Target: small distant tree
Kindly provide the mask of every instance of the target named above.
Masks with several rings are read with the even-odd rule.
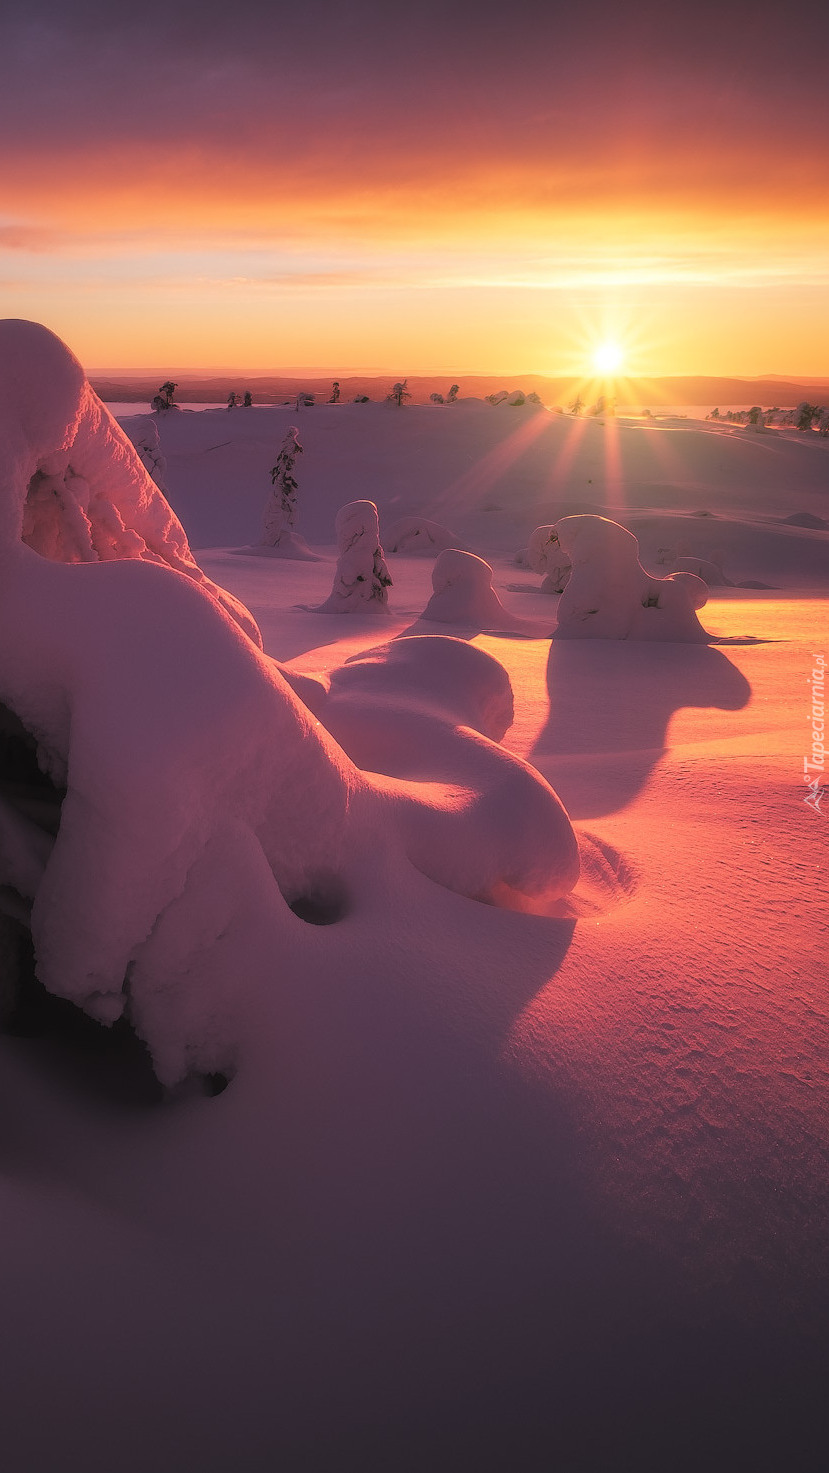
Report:
[[[230,410],[238,406],[238,394],[233,390],[229,395],[227,401],[227,409]]]
[[[403,402],[410,399],[411,395],[407,388],[407,378],[402,381],[395,383],[391,391],[387,397],[388,401],[396,403],[398,407],[402,406]]]
[[[444,397],[441,393],[434,392],[430,394],[430,402],[437,404],[444,404]]]
[[[574,401],[569,407],[569,413],[575,416],[581,415],[584,409],[584,404],[579,394]]]
[[[274,466],[271,471],[272,493],[265,511],[263,534],[263,544],[271,546],[278,546],[283,535],[293,530],[296,519],[296,494],[298,487],[294,474],[294,467],[297,455],[303,453],[303,448],[298,440],[298,428],[292,425],[287,431]]]
[[[720,412],[718,407],[713,408],[708,417],[709,419],[714,420],[718,420],[720,417]]]
[[[762,407],[757,405],[750,407],[748,414],[748,424],[753,425],[757,425],[762,423]]]
[[[824,406],[820,411],[817,422],[818,433],[823,437],[829,437],[829,407]]]
[[[340,400],[340,385],[339,381],[334,381],[332,385],[332,392],[328,402],[331,403],[338,403]]]
[[[459,385],[456,383],[451,385],[445,400],[446,403],[453,403],[456,401],[459,391]]]
[[[165,402],[165,407],[172,407],[173,399],[178,384],[169,380],[160,386],[157,397],[161,396]]]
[[[245,391],[244,396],[243,403],[243,407],[252,407],[253,403],[252,395],[250,391]]]
[[[364,403],[369,402],[369,396],[363,394],[359,394],[355,396],[353,403]]]
[[[812,427],[813,422],[818,416],[820,412],[818,406],[803,401],[797,405],[795,422],[796,428],[801,431],[810,431]]]
[[[599,396],[595,404],[590,412],[593,416],[598,416],[605,413],[605,409],[606,401],[604,396]]]

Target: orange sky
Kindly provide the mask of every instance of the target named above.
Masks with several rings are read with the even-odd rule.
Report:
[[[24,16],[0,22],[9,78],[0,106],[4,136],[15,139],[0,155],[0,309],[45,322],[67,340],[91,371],[230,368],[266,371],[303,363],[389,371],[580,372],[605,338],[620,342],[629,374],[829,374],[829,185],[813,140],[826,132],[827,90],[815,49],[794,44],[780,6],[694,7],[592,7],[585,20],[528,2],[505,24],[503,7],[426,5],[400,17],[370,0],[344,8],[312,0],[299,17],[253,0],[236,23],[209,1],[179,4],[173,25],[153,0],[141,14],[82,0],[71,11],[37,0]]]

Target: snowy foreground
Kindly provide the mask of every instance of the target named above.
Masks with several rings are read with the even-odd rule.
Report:
[[[4,1108],[2,1200],[4,1344],[0,1436],[7,1473],[374,1469],[819,1469],[829,1460],[824,1388],[829,1358],[826,852],[829,803],[808,805],[815,660],[829,655],[829,441],[688,422],[579,422],[530,407],[373,405],[171,413],[123,425],[167,492],[156,494],[106,413],[48,353],[24,385],[25,339],[5,383],[2,677],[9,757],[17,719],[51,761],[53,836],[37,838],[19,803],[20,771],[4,773],[1,848],[6,886],[27,900],[45,995],[33,996],[0,1039]],[[552,638],[559,603],[521,555],[535,528],[586,512],[621,522],[636,535],[649,589],[680,565],[693,593],[702,565],[724,575],[693,619],[694,638]],[[374,501],[391,584],[386,604],[351,614],[331,607],[340,508]],[[275,454],[293,422],[301,440],[295,527],[317,559],[266,556],[257,548]],[[42,444],[80,395],[73,450],[46,460]]]

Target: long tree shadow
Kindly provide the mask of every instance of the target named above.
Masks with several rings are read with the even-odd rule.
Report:
[[[573,818],[591,818],[621,809],[641,790],[666,748],[667,727],[673,714],[682,707],[715,708],[734,712],[746,707],[751,695],[751,684],[723,653],[708,646],[600,640],[552,641],[546,670],[550,708],[548,721],[536,740],[530,759],[544,759],[544,769]]]

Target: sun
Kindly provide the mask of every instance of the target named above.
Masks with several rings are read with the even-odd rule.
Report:
[[[624,359],[623,351],[616,343],[606,342],[596,348],[593,354],[593,367],[596,372],[605,375],[616,374],[621,367]]]

